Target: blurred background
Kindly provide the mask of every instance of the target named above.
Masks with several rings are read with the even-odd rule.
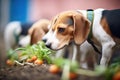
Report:
[[[32,22],[43,18],[50,19],[55,15],[59,13],[60,12],[67,10],[85,9],[95,9],[97,8],[112,9],[120,8],[120,0],[0,0],[0,65],[2,65],[3,64],[6,57],[6,54],[4,48],[5,50],[4,44],[3,35],[5,28],[5,27],[9,22],[14,21],[28,22]]]

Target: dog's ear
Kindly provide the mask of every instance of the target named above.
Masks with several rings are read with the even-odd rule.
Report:
[[[36,33],[34,28],[31,34],[30,33],[31,38],[30,41],[30,45],[31,45],[35,44],[37,39],[36,38]]]
[[[81,14],[77,12],[76,13],[72,15],[73,20],[74,22],[74,26],[73,24],[74,28],[74,31],[73,36],[74,34],[74,39],[75,43],[79,45],[84,42],[87,38],[90,30],[90,22]]]
[[[33,29],[33,30],[30,36],[31,36],[30,44],[32,45],[37,43],[37,42],[42,40],[42,38],[45,34],[45,31],[42,29],[37,28]]]

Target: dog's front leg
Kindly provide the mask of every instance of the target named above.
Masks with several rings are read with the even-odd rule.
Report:
[[[75,61],[76,60],[77,52],[77,46],[75,45],[72,46],[73,48],[72,54],[73,53],[72,57],[72,61]]]
[[[80,46],[78,45],[73,45],[73,52],[72,61],[76,61],[80,62],[80,57],[81,55],[80,50]]]
[[[105,42],[102,46],[102,56],[100,61],[100,65],[105,66],[107,66],[112,55],[113,49],[114,45],[115,47],[115,42],[113,41],[107,41],[109,42]]]

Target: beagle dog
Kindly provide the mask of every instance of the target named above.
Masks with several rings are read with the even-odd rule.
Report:
[[[102,55],[100,61],[100,65],[105,66],[107,66],[112,55],[113,50],[116,45],[119,45],[120,41],[120,9],[112,10],[97,9],[95,10],[76,10],[66,11],[59,14],[54,17],[50,25],[50,29],[48,33],[43,37],[43,41],[45,42],[46,46],[54,50],[58,50],[62,48],[67,45],[69,45],[70,42],[74,41],[78,48],[76,49],[79,49],[79,46],[87,40],[89,39],[89,40],[93,42],[91,43],[95,45],[93,46],[99,46],[101,54]],[[78,51],[79,53],[79,50]]]
[[[27,47],[25,46],[29,45],[37,44],[37,42],[42,40],[43,36],[48,32],[49,28],[49,26],[48,26],[50,23],[51,22],[47,19],[41,19],[39,20],[34,23],[33,24],[29,29],[28,32],[27,36],[26,36],[19,41],[19,45],[21,45],[21,47]],[[66,50],[66,48],[63,49],[58,51],[57,50],[55,57],[58,58],[59,57],[63,57]],[[27,42],[29,43],[26,43]]]
[[[35,44],[39,41],[41,41],[44,36],[49,30],[50,26],[49,27],[50,21],[46,19],[41,19],[39,20],[32,25],[32,26],[28,31],[28,36],[22,39],[20,42],[21,45],[25,45],[23,43],[26,41],[28,41],[28,37],[30,39],[29,44],[31,45]],[[76,53],[76,49],[74,49],[74,45],[72,44],[68,46],[61,49],[55,52],[57,53],[52,57],[58,58],[61,57],[65,57],[70,59],[71,60],[75,60],[76,55],[73,55],[73,53]],[[81,62],[81,67],[84,68],[88,68],[88,66],[86,62],[88,62],[86,60],[86,56],[89,51],[92,53],[94,53],[93,47],[92,49],[90,44],[87,43],[89,42],[86,42],[82,45],[81,46],[80,51],[82,52],[81,57],[82,55]],[[93,61],[95,61],[94,59]],[[92,65],[94,65],[93,63]]]
[[[35,44],[39,41],[43,39],[42,38],[48,31],[48,26],[50,23],[50,21],[46,19],[41,19],[39,20],[32,25],[32,26],[28,31],[28,36],[29,34],[31,38],[30,43],[31,45]]]
[[[48,24],[51,22],[49,20],[45,19],[41,19],[33,23],[33,25],[28,29],[28,33],[27,36],[26,36],[19,41],[19,45],[21,45],[21,47],[26,47],[27,45],[31,45],[35,44],[39,41],[43,39],[42,38],[48,31]],[[26,40],[28,43],[25,44]]]
[[[4,34],[4,38],[6,51],[11,50],[9,49],[14,49],[19,46],[20,45],[18,45],[20,40],[26,36],[29,28],[31,27],[33,23],[31,22],[27,23],[23,23],[19,21],[11,21],[13,22],[8,23],[5,28]],[[30,42],[27,41],[25,42],[24,43],[24,44],[28,44]]]

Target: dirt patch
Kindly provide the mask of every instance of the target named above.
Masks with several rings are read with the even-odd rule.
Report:
[[[0,80],[61,80],[61,73],[57,74],[52,74],[48,71],[49,65],[46,65],[44,64],[40,66],[35,65],[35,66],[30,65],[18,66],[12,66],[14,67],[7,66],[5,65],[6,57],[5,48],[4,43],[3,36],[0,35],[1,39],[0,37]],[[91,77],[82,75],[78,75],[78,77],[74,80],[105,80],[103,76],[95,77]],[[91,59],[90,57],[89,59]]]
[[[1,69],[0,70],[0,80],[60,80],[60,76],[59,75],[55,75],[48,72],[48,67],[50,66],[44,65],[38,66],[26,65],[24,66],[19,66],[9,67],[5,67]]]
[[[44,64],[40,66],[36,65],[29,65],[19,66],[7,67],[9,66],[1,68],[0,71],[0,80],[61,80],[61,73],[57,74],[53,74],[48,71],[49,67],[49,65]],[[77,75],[79,76],[75,79],[73,80],[104,80],[104,78],[100,76],[101,77],[92,77],[80,75]]]

